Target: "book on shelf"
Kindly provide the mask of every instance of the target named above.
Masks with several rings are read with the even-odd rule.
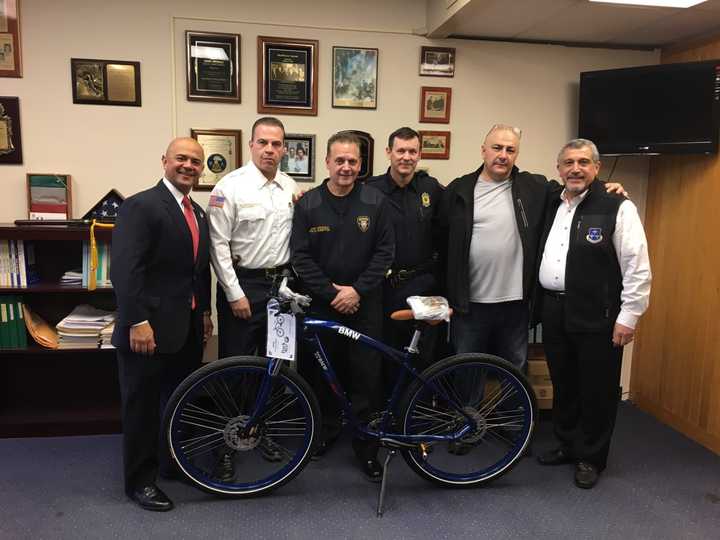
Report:
[[[17,348],[27,348],[27,335],[21,297],[17,296],[0,296],[0,349]]]

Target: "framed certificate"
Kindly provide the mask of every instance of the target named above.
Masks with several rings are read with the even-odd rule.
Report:
[[[115,105],[141,107],[140,62],[71,58],[71,79],[73,99],[73,103],[80,104]]]
[[[0,77],[14,77],[18,78],[22,77],[21,47],[20,34],[20,23],[19,0],[0,0]]]
[[[21,133],[20,128],[19,97],[0,97],[0,164],[23,164]]]
[[[191,101],[220,101],[241,103],[240,89],[240,36],[236,34],[212,33],[205,33],[190,31],[186,31],[187,94],[187,99]]]
[[[339,108],[377,109],[377,101],[378,49],[373,48],[340,47],[336,46],[333,49],[333,74],[332,107]]]
[[[211,191],[224,175],[240,167],[242,162],[241,151],[241,130],[217,129],[197,130],[192,128],[191,133],[192,138],[196,139],[203,149],[205,158],[204,169],[193,189],[199,191]]]
[[[258,113],[317,116],[317,84],[318,40],[290,39],[258,36]]]

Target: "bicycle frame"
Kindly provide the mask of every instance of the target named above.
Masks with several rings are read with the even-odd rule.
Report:
[[[451,441],[460,439],[471,430],[478,429],[475,420],[467,414],[457,401],[442,388],[425,380],[412,366],[411,361],[413,353],[409,351],[400,351],[368,336],[334,321],[308,317],[300,321],[302,338],[309,346],[309,351],[322,370],[323,376],[344,412],[350,423],[357,432],[369,439],[376,439],[389,445],[404,447],[415,447],[420,443],[435,441]],[[387,406],[381,417],[377,430],[364,426],[353,412],[351,406],[332,366],[331,360],[327,357],[319,336],[320,333],[336,334],[380,352],[384,359],[388,358],[401,366],[400,375],[387,402]],[[390,423],[404,384],[409,376],[417,379],[452,405],[453,409],[468,421],[459,431],[450,435],[408,435],[400,433],[389,432]],[[261,413],[270,390],[272,377],[278,373],[283,360],[270,358],[267,375],[264,379],[252,417],[256,418]],[[417,343],[420,331],[416,329],[416,334],[409,349],[413,350],[413,343]]]

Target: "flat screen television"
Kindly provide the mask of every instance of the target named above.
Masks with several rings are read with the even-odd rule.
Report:
[[[720,97],[720,59],[712,61],[656,65],[622,69],[582,72],[580,78],[579,137],[592,140],[603,155],[642,154],[673,154],[716,153],[718,148]]]

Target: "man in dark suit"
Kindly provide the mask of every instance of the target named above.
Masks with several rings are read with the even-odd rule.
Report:
[[[188,194],[202,171],[204,160],[203,150],[194,139],[178,138],[171,142],[162,158],[164,176],[156,186],[128,198],[121,207],[113,236],[111,277],[118,305],[118,315],[112,341],[117,350],[122,401],[124,476],[126,494],[145,510],[165,511],[173,508],[173,503],[155,484],[158,471],[171,474],[169,455],[164,438],[160,433],[162,412],[173,390],[182,379],[200,365],[204,343],[211,334],[210,303],[209,238],[207,220],[201,207],[189,199]]]

